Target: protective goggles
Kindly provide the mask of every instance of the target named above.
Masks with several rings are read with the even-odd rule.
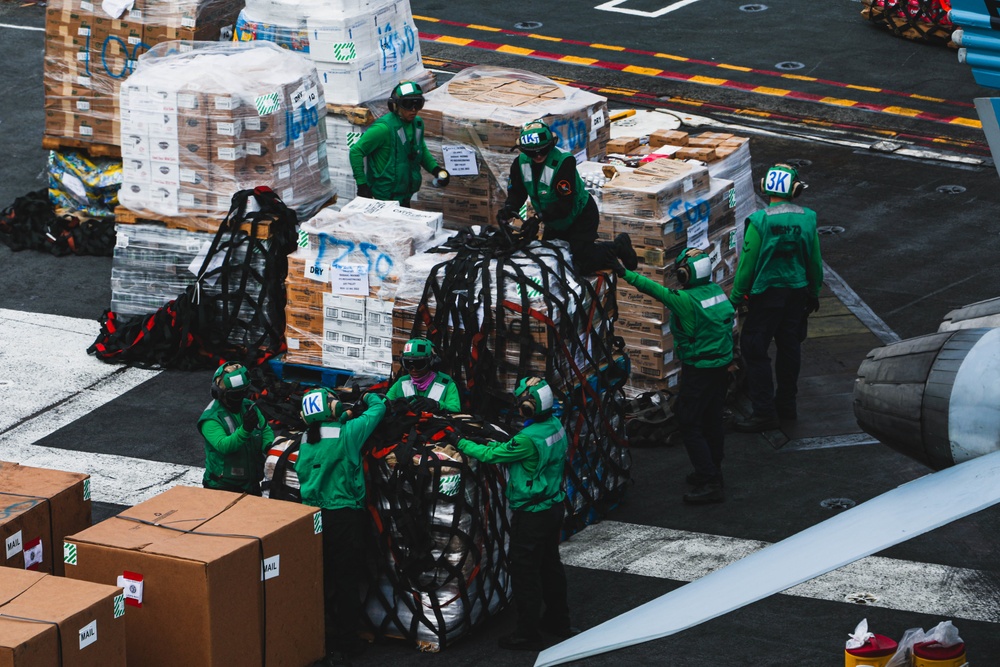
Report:
[[[418,97],[416,98],[402,98],[397,100],[397,105],[402,109],[414,111],[418,111],[422,109],[425,101],[423,98]]]
[[[546,155],[551,149],[551,146],[547,146],[541,147],[532,147],[526,146],[522,147],[518,147],[521,152],[529,157],[534,157]]]
[[[414,358],[402,357],[401,364],[406,371],[411,372],[415,371],[420,372],[428,370],[431,364],[431,359],[428,357],[422,357]]]

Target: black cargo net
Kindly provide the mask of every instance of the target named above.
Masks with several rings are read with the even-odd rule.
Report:
[[[16,198],[12,204],[0,213],[0,241],[16,252],[23,250],[45,251],[57,256],[73,254],[82,255],[111,256],[115,245],[114,219],[83,218],[70,214],[58,216],[45,188]]]
[[[954,27],[948,16],[951,2],[944,0],[862,0],[866,6],[862,11],[862,15],[873,23],[891,31],[894,35],[909,39],[947,46],[951,41],[951,37]]]
[[[439,416],[428,412],[415,412],[405,398],[388,403],[386,417],[370,439],[365,460],[369,512],[373,521],[372,541],[368,546],[371,579],[365,603],[366,616],[376,636],[412,640],[423,650],[437,651],[453,642],[509,604],[510,596],[506,542],[509,526],[504,493],[507,478],[501,468],[466,459],[443,440],[444,434],[457,428],[467,438],[481,442],[510,437],[504,432],[464,415]]]
[[[486,228],[481,234],[461,233],[440,250],[458,253],[456,257],[433,268],[415,313],[411,336],[428,336],[442,356],[442,370],[450,374],[467,396],[470,412],[515,431],[522,426],[513,404],[512,392],[519,378],[534,376],[546,378],[560,404],[559,415],[570,440],[566,473],[566,533],[571,534],[603,516],[622,499],[628,480],[631,461],[625,439],[623,390],[629,371],[622,339],[614,337],[613,323],[616,316],[615,283],[612,273],[581,276],[574,271],[564,244],[530,240],[506,229]]]
[[[234,196],[232,208],[220,225],[201,266],[196,281],[179,296],[151,314],[123,319],[109,309],[100,317],[101,333],[87,351],[104,361],[125,363],[146,368],[213,368],[223,361],[238,361],[248,366],[259,364],[284,350],[284,310],[286,300],[284,282],[287,272],[287,255],[297,248],[296,215],[268,188],[240,191]]]

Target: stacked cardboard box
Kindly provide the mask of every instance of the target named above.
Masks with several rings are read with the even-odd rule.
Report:
[[[0,568],[0,664],[11,667],[126,667],[126,657],[124,596],[120,587],[72,580],[35,572],[25,572],[10,568]]]
[[[223,216],[229,209],[234,192],[267,184],[305,220],[333,196],[326,165],[325,104],[316,72],[309,61],[265,41],[249,44],[197,43],[191,51],[179,53],[157,46],[143,60],[143,65],[121,88],[123,183],[119,196],[121,203],[137,213],[158,216]]]
[[[592,372],[580,350],[570,359],[554,352],[565,349],[557,342],[561,336],[571,335],[581,341],[581,345],[572,344],[567,347],[587,349],[587,338],[603,336],[607,321],[587,319],[590,307],[586,291],[579,287],[577,280],[588,280],[606,310],[613,310],[608,300],[611,296],[606,273],[589,276],[567,275],[567,290],[583,300],[583,306],[571,312],[562,308],[572,301],[555,282],[541,276],[542,272],[559,272],[558,266],[570,263],[568,248],[561,244],[554,251],[539,246],[533,248],[533,258],[518,254],[508,259],[501,293],[497,284],[497,261],[493,259],[485,270],[490,276],[490,308],[493,316],[502,315],[503,321],[494,321],[487,344],[496,357],[496,378],[505,390],[512,391],[518,380],[526,374],[544,377],[572,377],[570,365],[574,364],[584,373]],[[423,320],[418,322],[417,314],[428,279],[440,291],[444,273],[432,269],[450,257],[436,253],[423,253],[406,260],[406,279],[397,292],[393,318],[393,345],[396,359],[415,330],[420,335],[425,335]],[[481,321],[467,323],[449,321],[449,332],[469,326],[480,327]],[[433,317],[439,305],[432,295],[427,302],[428,316]],[[477,299],[483,298],[483,283],[479,280],[474,291]],[[521,318],[526,307],[528,316]],[[478,316],[483,316],[481,303]]]
[[[665,158],[650,162],[633,171],[618,168],[626,173],[606,183],[601,192],[602,214],[598,236],[607,241],[622,233],[628,233],[640,258],[638,272],[663,286],[678,288],[672,266],[675,258],[684,247],[704,248],[712,260],[713,280],[723,286],[731,284],[737,257],[735,219],[735,191],[732,181],[710,178],[706,167],[674,159]],[[615,331],[624,338],[632,363],[631,392],[671,388],[676,384],[680,366],[674,355],[669,326],[670,311],[660,302],[621,282],[618,291],[618,320]]]
[[[463,71],[442,87],[427,95],[427,102],[420,114],[424,121],[428,148],[435,157],[453,176],[447,189],[430,188],[430,175],[425,175],[424,185],[414,201],[414,206],[443,213],[446,226],[457,228],[473,225],[495,224],[496,215],[506,198],[506,184],[512,161],[517,157],[516,144],[522,125],[536,119],[546,120],[558,138],[558,147],[577,156],[578,161],[604,157],[609,134],[606,98],[560,84],[528,72],[488,67],[473,67]]]
[[[91,524],[90,480],[89,475],[38,468],[0,461],[0,534],[4,539],[5,547],[0,565],[61,575],[65,569],[59,555],[63,539],[67,535],[86,528]]]
[[[229,667],[233,665],[307,665],[325,656],[323,616],[322,522],[319,510],[301,505],[199,488],[177,487],[66,539],[64,556],[67,578],[124,586],[128,611],[125,617],[128,664],[133,667],[187,666],[192,667]]]
[[[289,268],[286,280],[286,339],[289,347],[285,360],[291,363],[330,367],[381,377],[389,376],[392,362],[391,317],[397,288],[404,275],[406,258],[431,246],[441,223],[441,215],[401,207],[395,202],[356,199],[338,212],[328,207],[300,227],[300,249],[289,257]]]
[[[120,138],[119,107],[119,85],[136,69],[139,56],[158,43],[170,40],[217,40],[223,26],[232,25],[240,6],[229,0],[136,0],[130,8],[114,16],[108,14],[105,8],[111,5],[82,0],[53,0],[46,8],[46,40],[44,70],[45,109],[46,113],[45,135],[55,141],[68,140],[80,143],[118,146]]]
[[[358,2],[343,0],[309,5],[285,4],[271,0],[251,0],[240,14],[236,26],[235,39],[243,41],[268,40],[287,48],[305,53],[315,62],[329,102],[337,104],[355,104],[387,97],[393,88],[402,80],[418,80],[427,76],[422,64],[418,35],[408,0],[382,0]]]

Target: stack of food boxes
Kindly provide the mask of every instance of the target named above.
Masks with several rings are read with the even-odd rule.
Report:
[[[427,95],[427,101],[420,115],[424,119],[426,140],[430,152],[453,176],[447,189],[430,188],[430,176],[426,174],[424,186],[414,200],[414,206],[443,213],[446,226],[455,228],[496,223],[496,215],[506,198],[506,185],[512,162],[517,156],[516,143],[523,125],[537,119],[545,120],[557,136],[559,148],[575,155],[579,161],[600,159],[604,156],[609,134],[606,98],[559,84],[529,72],[488,67],[474,67],[464,70],[445,85]]]
[[[618,167],[619,175],[607,182],[601,190],[601,210],[600,237],[608,240],[621,233],[628,233],[640,258],[637,272],[667,287],[679,288],[673,270],[673,261],[684,247],[703,248],[712,260],[714,281],[725,287],[731,284],[737,259],[737,247],[735,217],[736,199],[733,181],[710,177],[708,168],[697,162],[663,158],[648,162],[633,170]],[[669,327],[670,311],[658,300],[645,295],[624,283],[618,289],[619,316],[615,331],[624,338],[632,363],[631,390],[640,391],[671,388],[676,385],[680,366],[675,356]]]
[[[272,0],[251,0],[240,14],[236,26],[235,38],[240,41],[262,40],[273,41],[286,48],[306,53],[315,63],[326,91],[326,101],[336,104],[355,104],[387,97],[393,88],[402,80],[420,80],[426,77],[421,58],[419,40],[408,0],[337,0],[330,2],[283,3]]]
[[[63,553],[67,579],[119,586],[124,593],[124,636],[129,665],[152,667],[183,665],[194,667],[228,667],[234,665],[308,665],[324,657],[322,538],[322,515],[316,508],[209,489],[178,486],[100,523],[65,538]],[[103,662],[71,663],[97,665]]]
[[[118,197],[123,205],[142,216],[207,216],[219,219],[229,210],[232,195],[239,190],[267,185],[305,220],[333,196],[326,165],[325,104],[315,69],[308,60],[266,42],[243,44],[198,42],[191,51],[177,52],[165,44],[152,50],[121,90],[123,185]]]
[[[45,135],[57,143],[61,140],[103,145],[118,146],[120,137],[119,110],[119,86],[136,68],[139,56],[156,44],[170,40],[217,40],[223,27],[233,23],[241,4],[227,0],[142,0],[96,3],[89,0],[55,0],[46,7],[46,43],[44,67],[44,83],[46,118]]]
[[[398,285],[405,275],[405,262],[408,257],[431,246],[441,223],[441,215],[401,207],[395,202],[384,202],[358,198],[338,212],[328,207],[300,227],[300,250],[290,255],[286,287],[286,338],[288,349],[285,360],[291,363],[340,369],[366,375],[384,377],[390,374],[392,361],[392,313]]]

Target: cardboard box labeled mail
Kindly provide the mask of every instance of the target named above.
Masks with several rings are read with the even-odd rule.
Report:
[[[125,604],[121,588],[8,568],[0,568],[0,664],[4,667],[125,667]]]
[[[0,534],[4,537],[5,547],[0,556],[0,564],[62,575],[63,569],[60,555],[64,537],[89,527],[91,523],[90,479],[88,475],[20,465],[16,463],[0,461],[0,507],[6,508],[5,518],[0,519]]]
[[[229,667],[239,665],[308,665],[324,656],[322,541],[321,514],[313,507],[200,488],[176,487],[65,540],[66,577],[102,583],[118,583],[126,589],[126,631],[129,667]]]

